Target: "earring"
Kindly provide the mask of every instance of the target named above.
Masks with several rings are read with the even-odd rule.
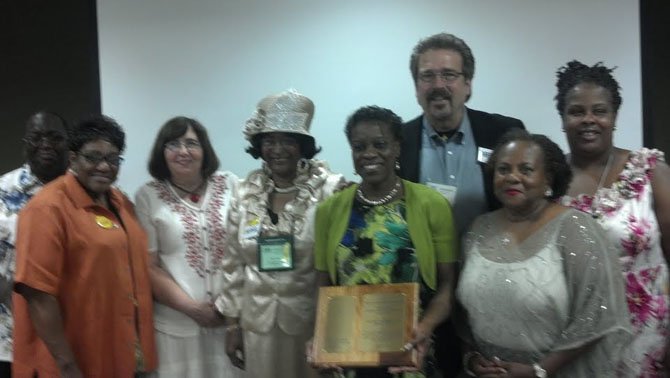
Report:
[[[399,171],[401,167],[398,159],[397,161],[396,159],[395,164],[395,170],[398,171]]]
[[[300,176],[304,175],[308,172],[310,167],[309,160],[305,158],[302,158],[298,160],[297,167],[297,175]]]
[[[553,192],[552,188],[547,188],[544,193],[544,196],[548,198],[552,196],[553,196]]]

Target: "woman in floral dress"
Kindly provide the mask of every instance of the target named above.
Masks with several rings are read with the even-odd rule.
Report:
[[[628,363],[639,377],[664,377],[670,369],[667,346],[669,334],[668,257],[670,250],[670,189],[670,172],[661,151],[643,148],[635,152],[615,147],[612,140],[617,113],[622,101],[618,84],[612,75],[612,70],[599,63],[589,67],[577,61],[572,61],[558,71],[557,93],[557,106],[571,151],[569,159],[574,177],[570,188],[562,203],[592,214],[603,227],[608,237],[618,250],[626,287],[626,295],[634,331],[634,340],[630,345]]]

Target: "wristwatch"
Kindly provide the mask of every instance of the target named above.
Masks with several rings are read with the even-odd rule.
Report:
[[[532,365],[535,375],[536,378],[546,378],[548,377],[547,372],[544,368],[541,367],[539,363],[533,363],[533,365]]]

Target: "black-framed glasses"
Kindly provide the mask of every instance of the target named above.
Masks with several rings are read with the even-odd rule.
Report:
[[[201,144],[196,140],[192,139],[188,139],[184,141],[178,140],[174,140],[167,142],[164,146],[168,151],[172,152],[176,152],[180,150],[183,146],[190,152],[192,152],[201,149]]]
[[[64,143],[66,139],[63,135],[56,134],[36,135],[30,135],[22,139],[24,143],[28,144],[32,147],[37,147],[44,142],[45,142],[53,146],[60,145]]]
[[[125,159],[121,156],[114,154],[107,155],[91,154],[79,152],[78,155],[82,156],[86,161],[88,163],[95,166],[99,165],[103,160],[109,165],[113,167],[118,167]]]
[[[455,82],[459,77],[464,75],[465,73],[451,70],[433,71],[428,70],[428,71],[421,72],[418,76],[419,80],[425,83],[435,83],[439,77],[446,82],[449,83]]]

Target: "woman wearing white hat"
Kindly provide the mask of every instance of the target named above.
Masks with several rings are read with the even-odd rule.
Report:
[[[283,376],[300,378],[315,374],[305,362],[305,342],[311,338],[313,330],[316,292],[316,276],[313,260],[313,218],[316,205],[344,183],[342,175],[331,173],[324,162],[312,159],[319,151],[309,130],[314,111],[312,100],[292,90],[263,98],[245,127],[244,134],[251,145],[247,150],[252,156],[263,160],[263,167],[250,173],[240,185],[237,197],[233,201],[229,215],[229,248],[224,260],[224,290],[215,304],[227,319],[226,351],[234,365],[245,369],[249,376],[257,378]]]

